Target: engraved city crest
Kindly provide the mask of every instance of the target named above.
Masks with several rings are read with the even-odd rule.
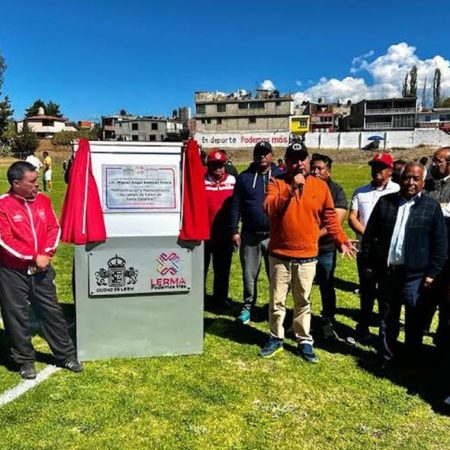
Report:
[[[139,273],[140,272],[132,267],[126,269],[126,260],[116,254],[116,256],[108,260],[107,265],[107,269],[102,268],[95,273],[96,281],[98,286],[108,286],[114,288],[119,288],[125,286],[125,285],[136,284]]]

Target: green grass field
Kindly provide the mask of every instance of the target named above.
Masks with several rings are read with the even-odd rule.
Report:
[[[116,360],[86,363],[82,375],[60,371],[23,396],[0,408],[0,449],[315,449],[450,449],[450,419],[440,412],[440,405],[445,395],[449,395],[450,381],[440,365],[431,358],[419,369],[395,370],[384,378],[377,376],[373,369],[374,350],[367,347],[349,347],[343,342],[316,344],[321,361],[319,365],[308,365],[295,355],[295,342],[287,338],[285,351],[268,361],[258,357],[259,347],[267,338],[268,281],[261,276],[257,321],[247,326],[237,326],[233,316],[240,310],[242,286],[239,261],[235,254],[232,270],[230,296],[235,302],[234,309],[226,314],[205,313],[205,338],[203,355],[130,360]],[[338,302],[337,329],[343,338],[354,327],[359,298],[353,293],[357,280],[355,262],[339,259],[337,271]],[[72,311],[71,272],[73,248],[62,244],[55,259],[59,297],[69,315]],[[342,165],[334,167],[334,179],[343,184],[348,195],[356,187],[366,182],[369,174],[367,165]],[[0,393],[21,383],[20,376],[0,363]],[[61,171],[56,168],[52,198],[59,213],[65,189]],[[320,312],[320,299],[314,286],[313,311],[316,317]],[[38,350],[48,354],[48,347],[37,335],[33,342]],[[0,328],[0,353],[6,353],[5,333]],[[5,168],[0,171],[0,180],[5,178]],[[2,181],[0,190],[7,190],[6,182]],[[38,362],[39,371],[46,365]]]

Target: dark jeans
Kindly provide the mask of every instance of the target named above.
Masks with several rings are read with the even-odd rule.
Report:
[[[233,250],[233,246],[228,235],[226,235],[224,240],[211,240],[205,241],[204,254],[204,274],[205,282],[210,263],[212,258],[212,263],[214,276],[213,287],[213,296],[218,300],[225,300],[228,298],[229,282]]]
[[[358,334],[365,334],[369,333],[369,328],[374,305],[375,299],[377,295],[376,279],[368,279],[364,274],[364,267],[359,256],[357,259],[357,265],[359,277],[360,312],[359,319],[356,329]],[[382,309],[381,300],[378,300],[379,306],[379,312]]]
[[[246,231],[243,231],[241,238],[240,257],[243,279],[243,300],[245,309],[250,310],[255,305],[257,298],[257,283],[262,261],[264,259],[265,268],[268,279],[269,277],[269,272],[268,249],[269,237],[265,235],[260,235]]]
[[[40,321],[42,332],[57,360],[62,363],[71,358],[76,357],[75,347],[69,335],[67,325],[61,307],[57,301],[54,281],[55,273],[52,267],[43,272],[39,272],[34,275],[29,275],[24,271],[0,267],[0,301],[5,329],[10,342],[12,359],[19,364],[33,362],[35,358],[35,352],[31,342],[31,335],[29,322],[30,304]]]
[[[419,300],[421,283],[423,279],[423,273],[408,273],[402,267],[391,269],[380,279],[380,296],[382,299],[381,315],[379,336],[379,354],[385,360],[390,360],[394,356],[396,348],[400,327],[400,316],[402,304],[405,306],[405,342],[407,351],[411,356],[417,353],[420,349],[422,343],[423,329],[423,308],[422,304]]]
[[[336,295],[334,285],[334,274],[336,266],[336,251],[319,254],[318,261],[316,268],[316,280],[319,285],[322,302],[322,317],[333,322],[336,309]]]

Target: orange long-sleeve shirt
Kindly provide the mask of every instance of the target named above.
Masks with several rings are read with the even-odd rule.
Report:
[[[302,190],[295,190],[293,196],[290,187],[292,177],[288,174],[284,174],[276,178],[272,178],[268,185],[267,191],[264,203],[264,209],[270,220],[270,233],[269,250],[272,254],[292,258],[310,258],[318,256],[318,243],[320,226],[322,222],[329,233],[334,239],[338,245],[342,244],[347,238],[337,218],[331,194],[327,185],[324,181],[312,176],[308,176]]]

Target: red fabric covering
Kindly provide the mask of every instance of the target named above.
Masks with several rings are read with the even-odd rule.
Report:
[[[202,164],[198,145],[195,140],[189,140],[184,154],[183,173],[183,188],[182,211],[182,224],[179,237],[180,240],[191,241],[207,240],[210,238],[210,234],[204,177],[205,170]]]
[[[61,240],[68,243],[83,244],[98,242],[102,242],[106,240],[106,231],[103,213],[98,190],[96,182],[92,172],[92,168],[89,141],[86,139],[80,139],[78,148],[71,169],[68,186],[62,210],[60,222],[62,231]]]

